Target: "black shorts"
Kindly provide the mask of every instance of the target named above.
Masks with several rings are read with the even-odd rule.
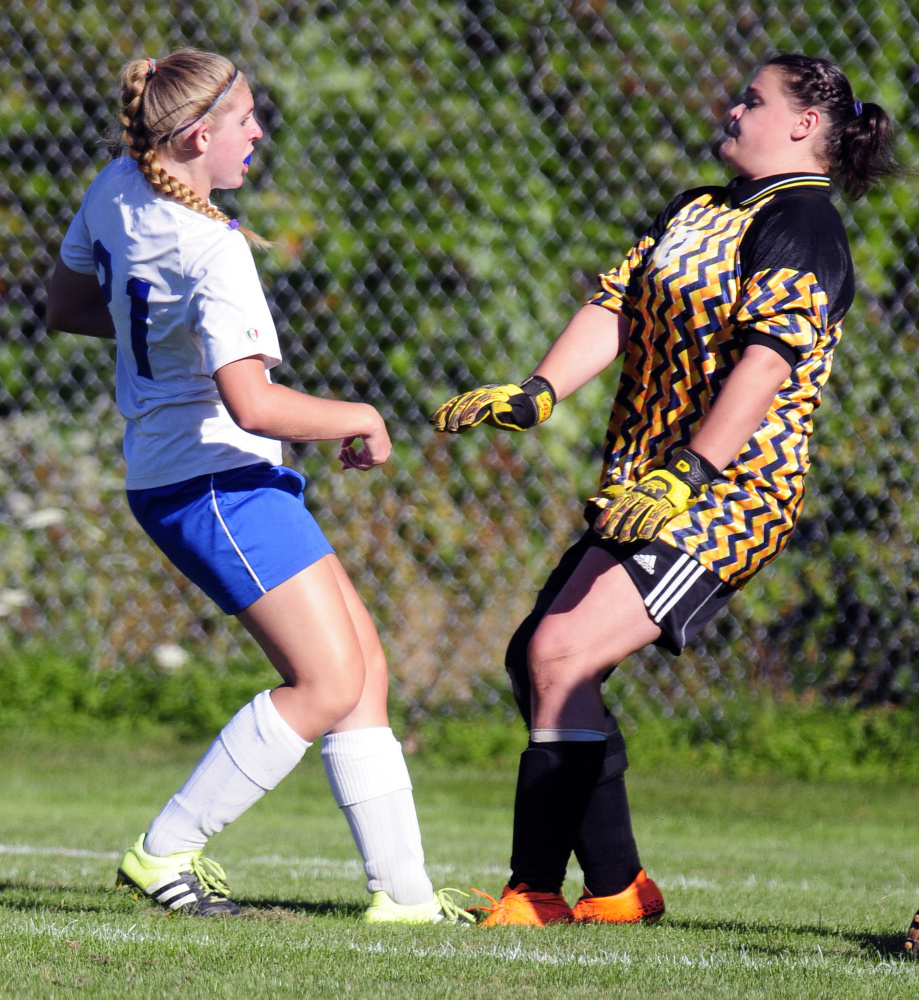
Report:
[[[638,590],[652,619],[661,629],[661,636],[654,644],[678,655],[689,641],[700,631],[737,591],[688,555],[673,547],[657,540],[626,544],[616,541],[603,539],[590,528],[563,556],[540,592],[534,610],[544,613],[572,575],[586,553],[592,548],[602,548],[623,566]]]

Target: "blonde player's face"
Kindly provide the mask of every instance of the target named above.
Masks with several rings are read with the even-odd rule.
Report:
[[[255,118],[253,98],[247,81],[240,75],[227,97],[228,105],[226,113],[214,124],[208,127],[208,142],[205,157],[212,189],[235,189],[240,187],[249,168],[246,159],[253,151],[255,142],[263,136],[263,131]]]
[[[781,73],[777,67],[767,66],[758,72],[748,87],[739,103],[731,109],[726,129],[727,137],[719,147],[719,157],[741,176],[752,180],[795,169],[795,130],[801,116],[789,103],[782,86]]]

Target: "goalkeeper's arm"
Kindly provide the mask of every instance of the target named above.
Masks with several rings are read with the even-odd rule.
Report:
[[[628,322],[624,316],[601,305],[587,304],[579,310],[553,344],[533,373],[551,382],[559,402],[566,398],[610,365],[625,349],[628,336]]]
[[[712,408],[693,437],[688,448],[678,453],[666,468],[650,472],[634,487],[614,485],[589,500],[585,514],[599,535],[625,542],[652,539],[666,522],[689,509],[709,487],[714,478],[737,457],[772,409],[777,393],[791,371],[788,361],[771,347],[753,343],[745,349],[743,356],[727,379]]]
[[[436,430],[458,433],[482,423],[511,430],[523,430],[547,419],[557,401],[565,398],[605,368],[623,351],[627,334],[627,322],[617,313],[598,305],[586,305],[579,310],[529,378],[518,384],[488,385],[453,398],[436,410],[430,420]]]
[[[742,451],[772,410],[779,390],[791,373],[791,366],[783,356],[771,348],[760,344],[751,344],[745,348],[743,355],[724,383],[709,412],[693,436],[689,446],[719,469],[725,469]]]

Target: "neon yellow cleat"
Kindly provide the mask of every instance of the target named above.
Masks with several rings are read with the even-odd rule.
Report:
[[[457,892],[466,897],[460,890],[447,888],[437,891],[430,901],[418,904],[399,904],[393,901],[386,891],[380,890],[373,893],[371,904],[362,916],[365,923],[399,922],[404,923],[435,923],[444,922],[458,924],[463,922],[474,923],[475,918],[457,905],[448,893]]]
[[[201,850],[177,853],[166,857],[151,856],[144,849],[145,834],[141,834],[134,846],[127,851],[119,866],[116,883],[119,887],[130,886],[172,911],[199,916],[225,917],[238,915],[241,909],[228,897],[229,891],[224,872],[220,865],[201,856]]]

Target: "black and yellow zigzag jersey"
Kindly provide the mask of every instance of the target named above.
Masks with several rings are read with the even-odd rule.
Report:
[[[830,181],[823,175],[782,175],[690,191],[671,202],[619,268],[600,276],[601,289],[589,302],[624,314],[631,324],[623,366],[607,432],[601,487],[614,483],[632,485],[653,469],[664,466],[676,451],[688,444],[748,344],[765,344],[782,354],[793,367],[758,431],[700,501],[666,525],[658,538],[690,555],[729,584],[740,587],[784,548],[802,503],[812,421],[854,291],[853,266],[841,218],[829,198]]]

